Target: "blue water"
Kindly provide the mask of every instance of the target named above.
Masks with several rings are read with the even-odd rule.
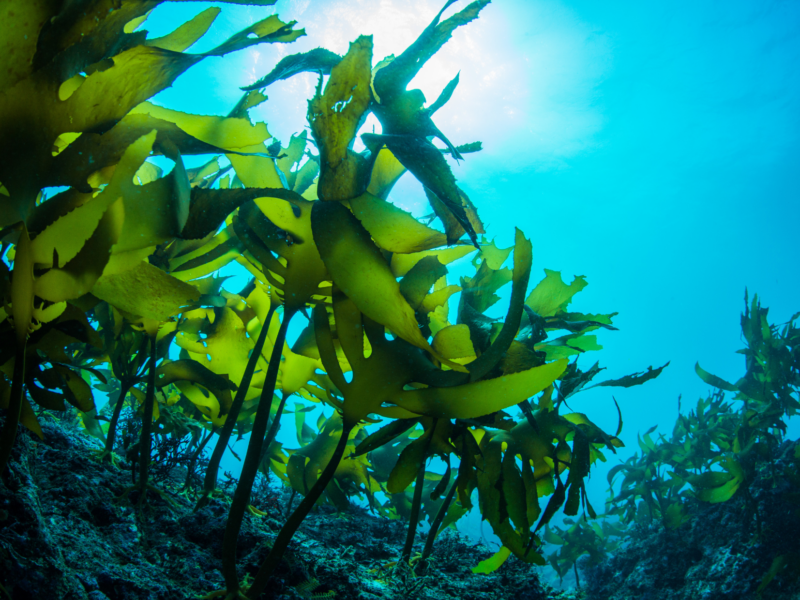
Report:
[[[460,30],[413,84],[423,89],[430,102],[459,69],[462,81],[451,102],[435,116],[438,125],[456,145],[481,139],[485,148],[453,169],[500,245],[510,245],[516,225],[534,240],[534,282],[546,268],[562,271],[565,279],[584,274],[591,285],[576,297],[573,309],[588,312],[620,312],[615,322],[621,331],[599,333],[604,350],[580,359],[585,368],[599,358],[609,379],[672,361],[661,377],[641,388],[585,391],[569,403],[610,431],[617,427],[611,394],[619,401],[625,421],[623,458],[636,448],[636,433],[656,424],[668,435],[677,414],[677,397],[682,393],[684,411],[709,390],[694,374],[694,362],[733,382],[744,373],[739,324],[745,286],[771,308],[771,322],[782,323],[800,309],[799,234],[800,208],[800,2],[617,2],[504,0],[488,6],[478,21]],[[226,113],[240,96],[237,88],[261,78],[282,56],[322,45],[342,54],[359,33],[375,33],[375,58],[402,51],[440,9],[440,2],[387,0],[379,4],[357,0],[280,0],[275,8],[284,20],[296,19],[309,35],[292,44],[252,48],[223,59],[208,59],[156,98],[161,104],[201,113]],[[317,78],[304,75],[269,87],[270,100],[252,114],[283,142],[305,125],[305,107]],[[198,52],[274,9],[223,6],[223,13]],[[143,26],[156,36],[165,33],[208,4],[181,2],[160,7]],[[390,199],[421,216],[428,211],[420,186],[407,174]],[[606,487],[603,467],[593,474],[589,495],[596,507],[602,508]],[[282,437],[290,447],[296,444],[289,426]],[[800,427],[793,422],[789,435],[797,439]]]

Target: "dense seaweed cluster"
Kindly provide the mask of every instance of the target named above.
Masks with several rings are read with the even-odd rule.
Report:
[[[86,432],[105,442],[99,461],[115,462],[121,449],[138,464],[134,485],[124,494],[141,507],[158,488],[153,465],[189,464],[185,490],[202,508],[217,491],[221,459],[231,439],[249,434],[249,445],[230,505],[221,556],[226,588],[211,595],[256,598],[262,593],[300,523],[318,502],[346,505],[353,496],[366,495],[375,512],[408,520],[408,538],[399,561],[424,568],[437,534],[471,509],[476,489],[479,509],[504,547],[475,571],[491,572],[511,554],[526,562],[543,563],[538,533],[556,513],[594,515],[583,485],[592,465],[623,443],[579,413],[561,411],[567,398],[585,388],[601,369],[580,370],[572,357],[600,348],[591,332],[612,327],[613,314],[581,314],[567,308],[586,283],[581,276],[568,285],[552,270],[530,292],[531,242],[517,229],[514,246],[503,250],[486,241],[476,207],[457,184],[447,161],[481,149],[478,142],[455,147],[431,120],[457,88],[457,76],[431,105],[408,83],[457,28],[474,20],[489,1],[480,0],[442,21],[442,11],[405,52],[373,64],[371,37],[358,37],[344,57],[322,50],[288,56],[245,94],[227,116],[193,115],[147,102],[193,64],[256,44],[291,42],[305,33],[271,15],[205,53],[185,52],[207,31],[221,9],[211,7],[163,38],[149,39],[140,26],[161,0],[134,0],[37,3],[14,0],[6,3],[13,26],[3,26],[8,67],[0,75],[0,238],[2,242],[0,332],[0,392],[5,418],[0,438],[0,471],[6,471],[20,424],[41,437],[43,416],[78,411]],[[274,474],[304,498],[288,517],[253,581],[243,583],[237,573],[237,542],[244,514],[261,512],[250,503],[258,471]],[[294,136],[284,148],[262,123],[251,123],[247,112],[267,99],[262,90],[272,82],[307,71],[320,73],[319,87],[308,103],[309,132]],[[388,201],[394,183],[408,170],[423,184],[440,229],[418,220]],[[252,274],[250,283],[237,292],[226,289],[218,270],[234,262]],[[287,451],[275,439],[285,413],[293,414],[300,448]],[[432,526],[422,557],[410,556],[419,518],[427,518]],[[370,111],[380,120],[382,132],[361,135],[365,151],[352,149],[359,128]],[[471,255],[475,275],[448,281],[448,264]],[[512,284],[506,318],[487,317],[502,287]],[[595,385],[635,386],[655,377],[663,368]],[[322,403],[336,410],[313,427],[304,416]],[[286,329],[295,318],[306,319],[306,328],[290,348]],[[213,155],[202,167],[186,169],[182,156]],[[135,441],[120,424],[131,417],[142,420]],[[444,475],[425,471],[432,456],[448,464]],[[96,392],[110,396],[106,411],[96,412]],[[155,156],[167,157],[175,166],[165,175]],[[235,2],[270,6],[272,0]]]
[[[800,445],[786,438],[788,420],[800,411],[800,330],[794,325],[800,313],[779,327],[767,321],[768,311],[755,296],[750,303],[746,293],[741,323],[746,372],[736,383],[730,383],[695,365],[696,374],[716,391],[698,400],[694,409],[678,417],[670,437],[660,434],[653,438],[657,425],[637,437],[640,451],[610,469],[608,476],[610,497],[604,514],[593,520],[564,518],[562,526],[549,524],[542,539],[557,548],[546,557],[561,579],[572,571],[580,588],[579,564],[590,576],[589,597],[629,597],[653,567],[636,566],[637,574],[631,565],[654,560],[649,553],[663,552],[663,562],[678,560],[671,573],[651,573],[653,579],[663,578],[659,585],[673,586],[677,575],[681,583],[672,590],[676,597],[689,597],[693,591],[681,588],[699,561],[697,546],[705,544],[721,552],[730,543],[730,551],[750,563],[748,576],[727,574],[747,597],[764,592],[777,575],[789,589],[800,574],[800,556],[785,536],[800,524],[800,511],[791,507],[800,497]],[[727,516],[735,518],[737,532],[715,537],[714,526],[723,526]],[[733,549],[739,539],[748,539],[751,552]],[[658,597],[671,597],[667,588]],[[712,506],[727,505],[715,513]]]
[[[745,293],[745,307],[741,317],[741,330],[746,346],[738,352],[745,356],[746,372],[736,383],[730,383],[696,365],[695,370],[700,378],[716,390],[706,398],[700,398],[694,409],[677,419],[670,438],[660,434],[657,439],[651,438],[656,426],[638,438],[640,452],[610,470],[608,477],[610,485],[620,473],[623,478],[618,493],[612,493],[608,514],[620,516],[627,523],[657,520],[669,531],[691,524],[700,503],[719,504],[737,498],[743,502],[742,524],[746,530],[752,528],[757,538],[775,547],[771,566],[756,590],[760,594],[778,573],[785,571],[796,577],[800,570],[800,555],[795,552],[783,552],[774,541],[781,536],[773,531],[766,534],[762,531],[763,509],[750,489],[759,478],[772,480],[772,488],[788,485],[794,498],[800,497],[800,444],[794,443],[786,448],[787,420],[800,412],[800,331],[795,324],[800,312],[780,327],[767,322],[768,309],[761,305],[756,295],[750,303]],[[599,544],[589,552],[590,556],[599,551]]]

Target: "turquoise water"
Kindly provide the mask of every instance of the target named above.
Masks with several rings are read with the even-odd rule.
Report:
[[[436,123],[456,145],[481,140],[485,148],[453,169],[499,246],[510,245],[516,225],[534,241],[534,281],[548,268],[562,271],[565,280],[585,274],[590,284],[572,307],[585,312],[620,312],[615,322],[621,331],[599,333],[602,353],[580,359],[585,368],[599,358],[609,379],[672,361],[661,377],[643,387],[613,390],[625,417],[623,459],[636,448],[636,433],[656,424],[668,435],[677,414],[679,393],[685,410],[709,390],[694,373],[694,363],[734,382],[744,371],[739,326],[745,288],[758,293],[775,323],[782,323],[800,308],[797,231],[800,222],[800,4],[796,2],[568,2],[498,1],[486,8],[478,21],[460,30],[414,82],[431,101],[458,70],[462,80],[451,102],[437,114]],[[239,97],[238,87],[262,78],[282,56],[322,45],[341,54],[358,34],[375,34],[375,58],[404,50],[439,10],[439,2],[296,1],[279,1],[275,8],[283,20],[296,19],[309,35],[290,45],[249,49],[223,59],[207,59],[155,99],[165,105],[201,113],[227,113]],[[316,82],[315,76],[301,75],[269,87],[270,100],[252,113],[282,142],[305,125],[305,106]],[[569,403],[609,431],[617,426],[611,391],[600,389],[580,394]],[[223,6],[223,13],[198,52],[274,9]],[[180,3],[160,7],[143,26],[155,37],[171,30],[209,3]],[[421,187],[407,174],[390,198],[420,216],[427,212]],[[590,482],[590,497],[599,509],[605,497],[605,477],[602,465]],[[288,446],[295,447],[293,426],[281,433]],[[793,422],[789,437],[797,438],[800,426]]]

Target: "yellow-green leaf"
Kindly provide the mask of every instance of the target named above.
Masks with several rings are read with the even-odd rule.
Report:
[[[737,386],[726,381],[721,378],[706,371],[700,366],[698,361],[695,366],[695,370],[698,376],[706,383],[719,389],[731,392],[737,392],[738,390]]]
[[[146,45],[160,48],[177,52],[182,52],[191,46],[206,33],[214,21],[221,11],[219,7],[210,7],[197,15],[189,21],[183,24],[169,34],[160,38],[150,39],[146,41]]]
[[[526,239],[520,230],[516,228],[514,252],[514,266],[512,276],[513,285],[509,308],[505,321],[500,332],[491,345],[480,357],[470,365],[471,380],[479,379],[488,373],[505,355],[519,330],[523,311],[523,300],[528,284],[532,262],[532,247],[530,241]],[[481,267],[488,266],[488,262]]]
[[[163,321],[176,314],[199,299],[200,294],[197,289],[167,274],[146,262],[141,262],[134,268],[122,273],[100,277],[92,289],[92,294],[119,309],[138,316]]]
[[[560,311],[565,309],[574,295],[587,286],[584,276],[576,276],[571,284],[567,285],[562,281],[560,272],[545,269],[546,276],[529,295],[525,302],[534,312],[543,317],[553,316]]]
[[[475,567],[471,569],[473,573],[480,574],[488,574],[497,570],[507,559],[512,552],[504,546],[491,557],[481,562]]]
[[[400,392],[396,400],[396,404],[414,413],[439,418],[456,418],[463,419],[474,418],[505,409],[537,394],[555,381],[566,369],[568,361],[564,359],[521,372],[459,386],[440,388],[427,388]]]
[[[439,262],[438,258],[432,256],[428,256],[418,262],[402,279],[399,286],[400,292],[414,310],[418,310],[428,293],[437,281],[446,276],[447,271],[446,267]]]
[[[474,357],[476,353],[471,340],[470,335],[469,326],[462,324],[458,324],[445,327],[437,332],[433,339],[432,344],[437,353],[446,358],[451,359]]]
[[[504,249],[498,249],[494,240],[489,244],[482,244],[480,254],[481,258],[486,262],[488,267],[493,270],[499,270],[514,249],[514,246]]]
[[[387,327],[394,333],[417,347],[433,352],[433,348],[421,334],[413,310],[400,292],[399,286],[380,250],[374,245],[368,233],[354,216],[338,202],[316,202],[312,210],[311,220],[314,238],[323,261],[335,284],[347,297],[351,299],[362,313]]]
[[[32,319],[34,291],[33,269],[34,265],[30,245],[30,240],[27,229],[23,222],[16,249],[11,287],[12,313],[14,320],[14,325],[18,344],[23,344],[27,338]]]
[[[729,473],[725,472],[710,471],[700,474],[687,476],[687,481],[695,487],[704,488],[715,488],[724,485],[735,477]]]
[[[463,245],[437,250],[430,250],[408,254],[394,254],[391,259],[391,269],[395,277],[402,277],[415,265],[421,260],[427,256],[436,256],[443,265],[447,265],[476,251],[475,247]]]
[[[394,185],[407,170],[392,153],[389,149],[384,147],[379,152],[372,169],[371,178],[367,190],[368,193],[386,201],[391,190]]]
[[[697,496],[699,499],[710,503],[720,503],[729,500],[736,492],[739,488],[743,480],[734,477],[727,483],[719,487],[703,489],[697,492]]]
[[[274,159],[257,156],[244,156],[233,154],[226,155],[233,166],[237,176],[244,186],[250,188],[283,188],[284,184],[278,172]],[[239,149],[243,152],[257,152],[266,153],[267,147],[262,143],[257,145]]]
[[[197,115],[169,109],[147,102],[143,102],[130,111],[130,115],[142,114],[173,123],[184,132],[201,141],[225,150],[236,150],[262,143],[271,137],[264,123],[260,122],[253,125],[247,118],[234,118],[217,116]]]
[[[0,36],[0,51],[3,57],[3,67],[0,71],[0,89],[6,90],[22,79],[30,75],[34,55],[36,51],[40,30],[58,11],[60,7],[60,2],[53,0],[40,1],[24,0],[5,0],[2,6],[3,27]]]
[[[370,234],[378,246],[387,251],[404,254],[416,253],[445,245],[447,240],[444,234],[428,227],[419,222],[408,213],[390,203],[371,194],[366,193],[350,201],[353,212]]]
[[[450,285],[434,291],[426,296],[423,300],[420,309],[426,312],[430,312],[443,305],[454,294],[462,290],[461,286]]]
[[[333,68],[323,94],[317,93],[309,103],[308,119],[320,153],[321,168],[318,193],[321,200],[349,200],[363,192],[366,182],[362,187],[360,172],[363,168],[363,159],[349,148],[371,99],[370,94],[372,48],[372,36],[360,36],[350,47],[345,57]]]
[[[77,298],[89,293],[102,274],[110,258],[112,248],[120,238],[125,216],[122,199],[120,198],[109,206],[100,220],[95,231],[75,256],[61,268],[52,268],[35,281],[36,294],[47,301],[60,302]]]
[[[430,433],[427,433],[404,448],[391,472],[388,480],[386,486],[388,492],[394,494],[402,492],[414,481],[423,465],[426,458],[426,451],[429,445],[428,440]]]

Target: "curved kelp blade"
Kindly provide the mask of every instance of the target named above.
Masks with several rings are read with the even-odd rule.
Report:
[[[414,413],[427,416],[466,419],[479,417],[507,408],[535,395],[553,383],[565,371],[568,362],[565,358],[555,362],[521,372],[496,378],[463,385],[443,388],[428,388],[401,392],[396,402],[400,406]]]
[[[698,361],[695,366],[695,370],[698,376],[706,383],[721,390],[732,392],[737,392],[739,387],[726,381],[721,378],[710,373],[701,368]]]
[[[334,67],[323,92],[319,89],[308,105],[308,120],[320,154],[320,173],[317,191],[320,200],[348,200],[359,195],[365,190],[371,165],[366,163],[365,159],[350,149],[358,128],[371,100],[370,91],[372,48],[372,37],[362,36],[351,44],[347,55]]]
[[[307,72],[318,73],[322,75],[329,75],[332,68],[339,64],[342,60],[341,56],[323,48],[316,48],[307,52],[290,55],[282,58],[269,74],[251,85],[240,88],[245,91],[250,91],[264,88],[279,80],[286,80],[300,73]]]
[[[636,373],[612,380],[608,380],[583,388],[588,390],[597,387],[631,387],[639,385],[658,377],[661,373],[670,363],[668,361],[666,364],[654,369],[650,366],[643,372]]]
[[[526,239],[520,230],[516,228],[516,240],[514,250],[514,267],[512,277],[512,293],[508,313],[499,334],[485,352],[468,366],[472,382],[478,380],[488,373],[503,357],[513,341],[519,330],[523,312],[524,298],[527,289],[532,263],[532,247],[530,241]],[[485,260],[483,266],[488,264],[489,260]]]
[[[456,0],[448,0],[444,7],[414,43],[409,46],[405,51],[376,73],[373,86],[377,95],[382,103],[387,103],[392,101],[405,90],[407,86],[426,63],[450,38],[455,29],[477,18],[479,13],[490,1],[480,0],[472,3],[463,10],[444,21],[440,22],[441,15]]]
[[[424,136],[405,135],[362,134],[363,141],[375,154],[384,144],[400,162],[427,188],[441,201],[468,235],[475,246],[479,247],[477,233],[482,226],[475,227],[465,209],[462,195],[450,168],[441,152]]]
[[[448,242],[445,235],[421,223],[409,213],[384,200],[369,193],[365,193],[349,202],[354,215],[358,218],[380,248],[391,252],[405,254],[419,252],[443,246]]]
[[[289,201],[266,197],[257,198],[253,204],[241,206],[238,220],[234,220],[234,228],[255,262],[280,298],[288,312],[292,313],[318,301],[330,291],[319,286],[329,278],[312,231],[312,208],[321,203],[308,201],[293,192]]]
[[[52,302],[58,302],[74,299],[89,293],[100,279],[109,260],[112,248],[120,238],[125,217],[122,198],[111,204],[100,219],[96,229],[79,251],[62,268],[52,268],[35,281],[36,295]]]
[[[70,177],[68,169],[57,167],[52,145],[63,134],[73,140],[81,134],[101,134],[110,129],[133,109],[173,83],[178,76],[207,56],[218,56],[264,42],[289,42],[304,34],[303,30],[296,30],[273,15],[235,34],[214,49],[202,54],[189,54],[145,44],[145,32],[125,33],[126,25],[160,2],[148,3],[123,2],[113,11],[95,11],[66,10],[60,14],[43,12],[31,17],[35,24],[44,23],[40,18],[47,14],[33,58],[33,67],[12,67],[12,75],[22,78],[0,96],[0,113],[5,116],[0,125],[0,178],[9,195],[0,210],[0,227],[29,216],[43,182],[57,180],[55,168]],[[181,45],[201,34],[205,25],[202,18],[189,25],[169,43]],[[105,148],[103,155],[114,154],[118,149]]]
[[[146,262],[140,262],[136,267],[118,274],[101,276],[92,288],[92,294],[121,310],[130,314],[165,322],[169,317],[179,313],[186,307],[194,305],[200,298],[201,294],[196,288],[173,277]],[[140,293],[144,289],[148,290],[147,294]]]
[[[399,286],[384,257],[372,241],[369,234],[351,212],[338,203],[328,202],[316,202],[312,211],[312,226],[314,237],[326,267],[336,285],[366,316],[384,325],[401,338],[422,349],[434,353],[433,348],[421,334],[413,310],[400,292]],[[460,365],[455,365],[456,370],[464,370]]]
[[[488,574],[494,572],[503,565],[510,555],[511,551],[507,547],[503,546],[491,557],[482,561],[476,566],[471,569],[472,572],[476,574]]]

